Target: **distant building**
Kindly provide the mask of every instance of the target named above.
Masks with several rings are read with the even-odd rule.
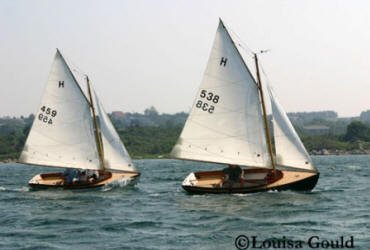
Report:
[[[122,119],[123,119],[125,115],[124,112],[120,111],[113,111],[111,114],[112,118],[117,120]]]
[[[308,125],[303,127],[306,132],[310,134],[316,135],[323,134],[328,134],[330,129],[328,126],[322,125]]]
[[[309,124],[316,120],[336,121],[338,118],[338,114],[334,111],[318,111],[316,112],[291,112],[287,113],[288,116],[291,121],[295,123],[305,124]]]
[[[360,117],[361,121],[368,123],[370,123],[370,110],[365,111],[361,112]]]

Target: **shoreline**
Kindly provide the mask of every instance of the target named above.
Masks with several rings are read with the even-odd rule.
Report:
[[[323,149],[321,150],[314,150],[310,152],[310,156],[336,156],[357,155],[370,155],[370,150],[357,150],[359,149],[347,151],[343,150],[331,150]],[[168,159],[172,159],[161,155],[155,156],[157,155],[153,155],[149,156],[136,156],[131,158],[134,160],[149,160]],[[8,158],[0,160],[0,163],[6,164],[7,163],[17,163],[17,159],[11,158]]]
[[[314,156],[331,155],[370,155],[370,150],[368,149],[362,149],[344,150],[340,150],[336,149],[334,150],[322,149],[320,150],[312,150],[309,154]]]

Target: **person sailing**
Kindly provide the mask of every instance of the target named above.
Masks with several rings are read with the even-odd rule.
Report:
[[[78,169],[67,168],[63,173],[63,175],[67,184],[71,184],[75,183],[79,180],[80,172]]]
[[[90,183],[98,180],[99,178],[99,171],[97,170],[87,170],[87,178],[89,183],[90,181]]]
[[[222,171],[224,175],[222,181],[222,186],[227,186],[232,187],[239,183],[242,185],[242,181],[243,171],[238,165],[228,165],[228,167],[223,169]]]

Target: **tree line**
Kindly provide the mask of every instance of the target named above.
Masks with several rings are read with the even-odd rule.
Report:
[[[187,114],[183,112],[175,114],[159,114],[154,107],[145,110],[144,114],[134,113],[113,112],[110,116],[113,124],[116,128],[129,153],[135,158],[167,157],[180,134],[186,119]],[[319,118],[309,113],[294,113],[293,115],[299,122],[295,123],[295,119],[291,119],[308,151],[312,153],[316,153],[324,149],[341,153],[350,151],[356,153],[360,152],[370,153],[370,123],[363,122],[359,120],[349,120],[347,125],[342,129],[345,133],[334,133],[335,130],[329,130],[322,134],[310,134],[298,123],[305,119],[305,125],[310,124],[307,122],[309,117],[313,122],[322,121],[327,121],[321,117],[325,116],[329,118],[331,123],[335,123],[336,115],[327,111]],[[0,118],[0,160],[18,158],[29,132],[34,116],[31,115],[27,117],[6,117]],[[343,127],[343,121],[338,121]]]

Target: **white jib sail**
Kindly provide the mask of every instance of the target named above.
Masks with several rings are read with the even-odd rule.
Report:
[[[30,131],[20,158],[20,162],[47,166],[71,168],[96,169],[100,169],[97,149],[92,122],[92,118],[89,103],[84,95],[61,54],[57,50],[48,79],[45,91],[42,98],[40,106],[36,113],[32,127]]]
[[[129,155],[120,138],[104,109],[95,92],[94,91],[95,101],[95,105],[97,108],[98,119],[100,127],[101,134],[103,146],[104,158],[104,165],[106,169],[136,172],[130,156]]]
[[[300,139],[286,114],[282,107],[279,103],[274,94],[271,88],[267,86],[271,102],[273,119],[273,126],[275,146],[276,156],[276,164],[286,166],[302,169],[312,170],[316,170],[309,155]]]
[[[220,21],[205,73],[191,111],[181,134],[171,153],[174,158],[249,166],[271,167],[266,144],[262,113],[258,90],[256,84],[222,22]]]

